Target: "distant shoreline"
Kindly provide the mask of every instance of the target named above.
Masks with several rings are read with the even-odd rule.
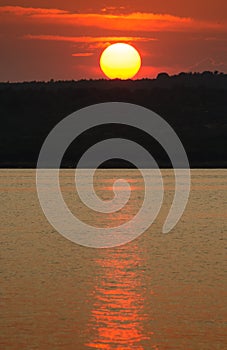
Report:
[[[126,87],[130,85],[139,88],[141,84],[145,84],[149,85],[153,87],[176,87],[176,85],[191,86],[191,87],[208,86],[227,89],[227,73],[216,71],[204,71],[202,72],[181,72],[177,74],[171,75],[165,72],[159,73],[156,78],[152,78],[146,77],[138,79],[129,79],[125,80],[117,79],[106,79],[102,78],[98,79],[91,79],[87,78],[76,80],[58,80],[52,79],[44,81],[39,80],[23,81],[0,81],[0,89],[8,86],[20,88],[22,87],[31,87],[54,86],[64,85],[65,88],[68,85],[72,86],[73,85],[79,88],[84,87],[87,85],[99,87],[99,88],[104,86],[111,88],[114,86]]]
[[[22,164],[24,163],[12,164],[7,163],[3,164],[0,164],[0,170],[7,169],[34,169],[34,171],[37,167],[33,164]],[[199,164],[190,166],[190,169],[227,169],[227,162],[220,164],[206,164],[208,163],[203,164]],[[125,166],[115,165],[111,165],[111,164],[107,166],[102,166],[98,168],[103,169],[126,169],[135,170],[138,168],[134,167]],[[62,168],[61,169],[75,170],[76,169],[90,169],[90,167],[84,168],[79,168],[72,166],[68,166],[64,165],[60,167]],[[162,169],[174,169],[171,167],[162,165],[158,168]],[[56,168],[46,166],[48,167],[42,168],[40,169],[56,169]],[[154,168],[147,167],[142,168],[145,169],[152,169]],[[177,168],[175,169],[185,169],[181,167]]]

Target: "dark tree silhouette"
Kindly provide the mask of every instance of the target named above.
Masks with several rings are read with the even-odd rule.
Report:
[[[11,83],[0,83],[0,98],[1,120],[0,138],[1,138],[0,167],[35,167],[40,149],[44,140],[53,127],[62,119],[71,113],[79,109],[96,103],[118,101],[133,103],[146,107],[158,113],[173,127],[184,145],[192,167],[226,167],[227,163],[227,74],[215,72],[191,73],[182,73],[171,77],[165,73],[160,73],[157,78],[152,80],[148,79],[123,81],[119,80],[108,81],[103,79],[99,80],[63,81]],[[66,153],[63,162],[63,166],[69,167],[73,166],[85,150],[97,141],[110,137],[125,137],[137,141],[151,152],[162,167],[167,167],[171,166],[169,159],[159,144],[137,129],[115,125],[110,128],[106,126],[89,130],[78,138],[71,146]],[[105,166],[126,166],[118,161],[113,161]]]

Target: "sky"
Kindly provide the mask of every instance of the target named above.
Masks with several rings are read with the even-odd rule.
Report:
[[[227,0],[219,0],[120,0],[105,1],[97,0],[48,0],[20,0],[0,0],[0,81],[13,81],[87,79],[94,79],[105,78],[99,66],[100,55],[105,48],[112,43],[119,42],[125,42],[133,45],[139,52],[142,58],[142,66],[135,79],[156,77],[158,73],[163,72],[174,74],[184,71],[200,72],[206,70],[227,72]]]

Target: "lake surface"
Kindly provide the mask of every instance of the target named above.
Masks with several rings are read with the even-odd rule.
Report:
[[[213,350],[227,348],[226,329],[226,276],[224,272],[224,236],[227,230],[227,170],[192,170],[192,188],[188,204],[183,216],[171,233],[162,235],[161,229],[170,207],[174,192],[174,179],[171,170],[163,171],[165,194],[163,206],[157,218],[150,228],[137,239],[125,245],[109,249],[96,249],[80,246],[62,237],[47,221],[38,202],[35,184],[35,170],[0,170],[1,203],[1,316],[1,349],[82,350],[95,349],[142,350],[183,349]],[[98,170],[95,182],[97,193],[105,200],[113,197],[112,187],[113,179],[120,178],[128,179],[132,189],[132,194],[129,202],[123,210],[114,214],[97,214],[84,207],[75,193],[73,171],[64,169],[61,173],[61,186],[64,197],[71,210],[83,220],[102,227],[114,226],[130,219],[138,211],[143,195],[143,182],[137,170]],[[83,171],[86,186],[86,170]]]

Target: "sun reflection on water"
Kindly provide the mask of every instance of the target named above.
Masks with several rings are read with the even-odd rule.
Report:
[[[90,325],[95,331],[94,340],[86,345],[97,349],[123,349],[128,350],[134,348],[140,350],[144,349],[140,341],[149,339],[144,333],[143,326],[146,316],[143,306],[144,297],[141,292],[140,268],[141,262],[136,252],[130,256],[126,248],[116,249],[110,257],[97,258],[96,263],[102,268],[103,274],[102,278],[97,280],[93,294],[94,302],[91,314]]]

